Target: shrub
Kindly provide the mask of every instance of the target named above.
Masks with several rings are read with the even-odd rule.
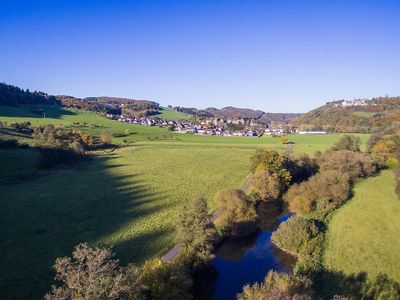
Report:
[[[215,200],[219,207],[221,213],[215,222],[217,225],[234,234],[239,235],[245,235],[253,232],[256,228],[256,218],[257,220],[256,211],[254,205],[248,198],[243,191],[225,188],[216,193]]]
[[[383,166],[388,167],[394,167],[399,165],[400,159],[400,135],[395,135],[391,136],[385,137],[374,145],[371,151],[371,155],[376,162]]]
[[[277,246],[287,252],[297,256],[310,252],[309,246],[312,240],[316,238],[320,234],[319,230],[314,221],[312,221],[299,217],[291,217],[287,222],[281,223],[278,229],[272,235],[272,242]]]
[[[100,134],[100,138],[103,144],[108,145],[112,143],[112,139],[111,135],[107,132],[103,132]]]
[[[271,174],[268,170],[258,170],[251,174],[248,180],[250,181],[251,187],[250,194],[252,194],[255,199],[262,200],[274,200],[279,198],[284,188],[284,184],[282,184],[279,178],[275,174]]]
[[[27,122],[18,122],[12,123],[10,124],[10,128],[14,130],[19,133],[26,132],[31,132],[30,125],[31,127],[31,123],[29,121]]]
[[[50,292],[45,297],[46,300],[77,299],[102,299],[106,300],[113,299],[140,299],[142,287],[138,280],[138,269],[131,265],[125,268],[119,267],[118,260],[114,260],[114,255],[110,249],[104,248],[91,248],[86,244],[79,244],[74,250],[71,257],[58,258],[55,263],[54,268],[57,274],[55,279],[61,283],[60,287],[53,285]]]
[[[360,150],[360,145],[361,141],[359,137],[354,136],[350,135],[344,135],[332,148],[332,150],[346,150],[359,152]]]
[[[257,300],[261,299],[276,300],[288,300],[292,299],[305,300],[309,300],[313,299],[313,292],[311,289],[312,282],[307,277],[291,275],[284,273],[279,273],[272,271],[270,271],[262,283],[256,283],[252,285],[247,285],[243,288],[243,292],[238,295],[237,299],[242,300]]]
[[[339,151],[330,151],[326,152],[318,158],[318,160],[320,167],[320,173],[329,170],[335,170],[349,175],[351,180],[355,180],[356,178],[369,176],[376,172],[376,166],[372,159],[367,155],[359,152],[355,152],[347,150],[343,150]]]

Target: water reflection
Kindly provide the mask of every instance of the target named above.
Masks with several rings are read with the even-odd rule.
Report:
[[[223,300],[226,299],[236,299],[236,294],[241,292],[244,285],[248,283],[261,282],[270,269],[285,272],[291,272],[295,262],[295,258],[287,254],[274,246],[271,241],[272,232],[279,226],[279,224],[287,219],[290,215],[283,215],[283,210],[282,206],[275,203],[263,203],[258,207],[257,212],[260,219],[260,230],[250,236],[244,237],[231,237],[225,240],[218,250],[214,263],[216,269],[218,274],[214,286],[213,299]]]

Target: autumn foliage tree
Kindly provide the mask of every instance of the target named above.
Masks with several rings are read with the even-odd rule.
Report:
[[[136,299],[141,299],[142,286],[138,278],[138,269],[132,265],[122,268],[120,267],[111,250],[106,248],[91,248],[86,244],[79,244],[74,250],[71,257],[63,257],[56,260],[54,267],[56,274],[55,279],[60,282],[60,286],[53,285],[50,292],[45,297],[46,300],[68,300],[81,299],[89,300]]]
[[[258,200],[275,200],[279,198],[284,188],[284,184],[281,181],[276,174],[272,174],[266,170],[257,170],[249,176],[248,181],[251,185],[249,193],[254,198]]]
[[[251,158],[251,171],[253,172],[257,170],[265,170],[274,175],[278,178],[287,186],[290,184],[292,177],[289,171],[286,167],[286,158],[282,155],[280,155],[277,151],[273,150],[265,149],[257,149],[255,153]]]
[[[215,200],[218,205],[221,212],[220,216],[215,221],[216,225],[221,227],[233,234],[240,235],[245,235],[252,232],[256,229],[256,219],[257,221],[256,211],[253,203],[246,195],[243,191],[229,188],[225,188],[218,191],[215,196]]]

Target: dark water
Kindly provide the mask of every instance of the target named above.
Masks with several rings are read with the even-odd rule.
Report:
[[[212,299],[221,300],[230,299],[236,299],[236,295],[241,292],[244,285],[263,281],[268,271],[272,270],[284,272],[291,272],[295,262],[295,258],[285,253],[273,245],[271,241],[272,232],[278,227],[280,223],[288,219],[290,215],[279,215],[278,213],[273,216],[270,213],[263,216],[263,212],[271,210],[267,207],[261,207],[258,212],[261,219],[261,228],[255,234],[245,237],[231,237],[223,242],[218,251],[214,262],[217,273],[212,294]]]

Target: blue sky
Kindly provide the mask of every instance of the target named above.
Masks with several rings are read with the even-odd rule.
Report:
[[[66,94],[80,97],[104,95],[154,100],[164,104],[197,107],[221,107],[230,105],[260,109],[270,112],[304,112],[333,99],[390,95],[400,95],[400,1],[266,1],[189,1],[126,1],[0,0],[0,81],[26,88],[42,90],[52,94]]]

